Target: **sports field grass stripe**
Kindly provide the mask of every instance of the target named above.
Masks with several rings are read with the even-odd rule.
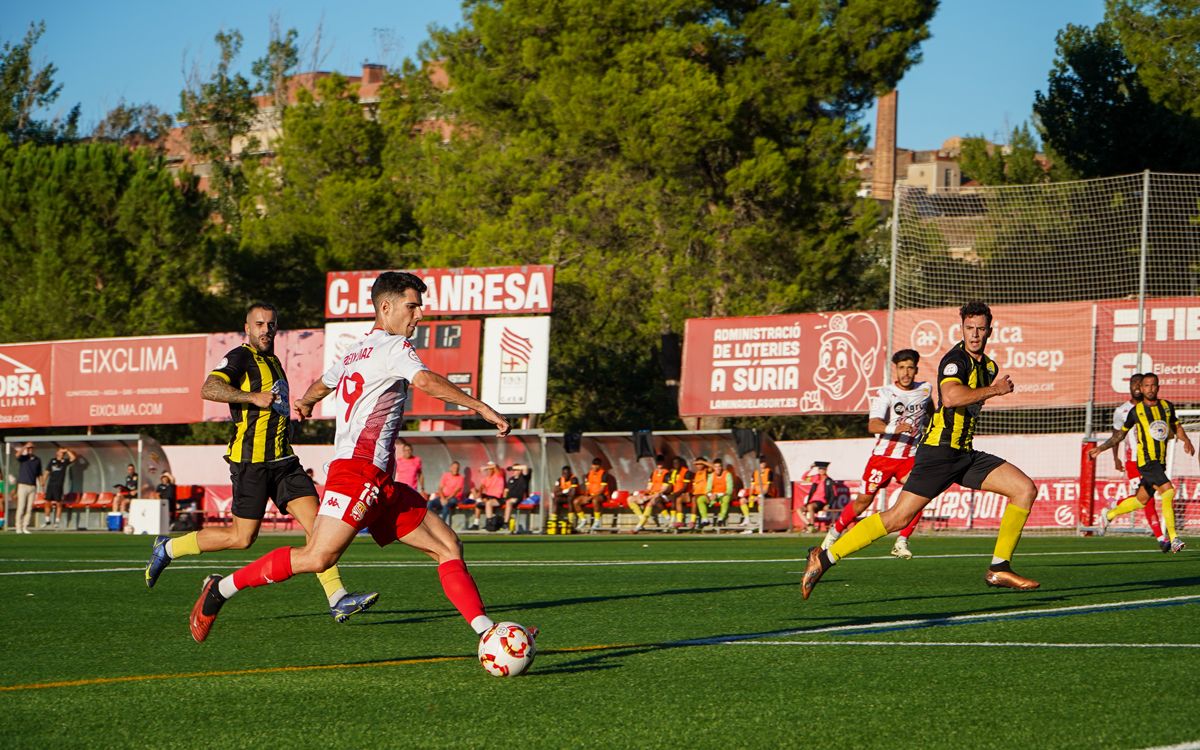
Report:
[[[756,641],[730,640],[718,645],[779,646],[864,646],[899,647],[980,647],[1065,648],[1118,649],[1129,648],[1156,649],[1200,649],[1200,643],[1066,643],[1044,642],[994,642],[988,641],[976,642],[883,641]]]
[[[806,561],[804,557],[782,558],[718,558],[671,560],[648,559],[644,560],[468,560],[468,565],[474,567],[619,567],[653,565],[764,564],[801,563]],[[64,573],[122,572],[144,569],[145,565],[140,559],[55,559],[51,558],[29,559],[0,559],[0,563],[71,564],[83,563],[98,564],[123,564],[140,563],[138,568],[118,567],[101,569],[71,570],[19,571],[0,572],[0,576]],[[1098,550],[1037,552],[1021,554],[1021,558],[1048,556],[1081,556],[1127,554],[1162,554],[1158,549],[1138,550]],[[174,560],[172,566],[178,568],[204,568],[242,566],[259,558],[213,560],[198,558]],[[354,562],[338,561],[339,568],[414,568],[435,567],[435,562],[407,561]],[[990,558],[990,553],[917,555],[917,559],[926,560],[935,559]],[[851,557],[855,561],[894,561],[891,555]]]
[[[106,678],[95,678],[0,686],[0,693],[60,688],[103,685],[160,680],[171,680],[300,672],[400,666],[470,660],[475,660],[476,656],[448,656],[390,660],[364,663],[287,666],[183,673],[134,675]],[[606,644],[561,648],[538,651],[541,655],[563,654],[628,648],[655,644]]]
[[[879,632],[890,632],[921,627],[952,625],[1015,619],[1030,619],[1071,614],[1085,614],[1116,610],[1180,605],[1200,601],[1200,595],[1181,596],[1047,608],[979,613],[942,617],[899,620],[781,631],[774,631],[736,636],[726,636],[680,642],[679,645],[701,645],[752,640],[770,637],[784,637],[830,633]]]

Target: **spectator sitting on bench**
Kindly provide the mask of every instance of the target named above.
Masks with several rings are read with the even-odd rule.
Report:
[[[524,464],[515,464],[507,467],[508,476],[506,482],[504,501],[504,526],[511,534],[516,532],[516,520],[511,517],[515,507],[529,495],[530,476],[531,472],[528,466]]]
[[[165,472],[160,476],[160,481],[155,490],[157,498],[161,500],[166,500],[168,504],[169,514],[168,518],[174,520],[177,513],[177,499],[176,486],[172,474]]]
[[[591,531],[598,531],[602,528],[601,517],[603,504],[615,487],[610,475],[603,469],[603,462],[598,456],[592,460],[591,468],[586,476],[584,491],[573,502],[578,521],[577,530],[582,531],[586,529],[588,525],[584,508],[590,505],[592,510],[593,520],[591,527]]]
[[[557,523],[559,516],[559,510],[563,509],[570,524],[574,526],[576,518],[573,502],[579,489],[579,480],[573,473],[569,465],[563,465],[560,476],[555,483],[554,489],[549,500],[548,517],[550,524]]]
[[[656,509],[661,508],[669,501],[670,486],[667,481],[670,471],[667,467],[665,456],[659,453],[656,457],[656,465],[650,476],[645,490],[631,494],[627,500],[629,507],[638,518],[638,522],[633,531],[637,533],[643,530],[647,522]]]
[[[437,513],[448,526],[450,523],[452,514],[464,497],[465,478],[460,472],[460,462],[454,461],[449,465],[449,470],[442,475],[436,491],[430,496],[427,507],[429,512]]]
[[[804,476],[804,481],[812,482],[804,506],[804,516],[806,524],[806,531],[811,534],[816,530],[815,521],[816,513],[829,504],[833,502],[836,497],[836,490],[834,480],[828,476],[829,461],[815,461],[810,469]]]
[[[474,516],[470,529],[480,529],[480,513],[485,513],[484,527],[488,530],[494,531],[499,529],[498,520],[492,523],[491,519],[495,517],[495,510],[500,504],[504,493],[505,477],[494,462],[490,461],[483,467],[483,477],[479,486],[475,488],[471,497],[475,501]]]

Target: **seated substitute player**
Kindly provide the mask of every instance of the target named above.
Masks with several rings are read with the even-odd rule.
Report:
[[[701,499],[706,499],[706,494],[708,490],[708,478],[711,471],[711,466],[706,456],[699,456],[693,460],[693,466],[690,483],[688,487],[690,498],[693,504],[693,509],[688,518],[688,526],[693,530],[699,531],[708,523],[705,516],[707,511],[706,507],[702,510],[705,515],[701,515]]]
[[[579,488],[579,480],[574,474],[569,465],[564,465],[561,470],[560,476],[555,483],[553,491],[549,499],[548,518],[551,524],[559,522],[559,510],[563,509],[569,522],[573,527],[575,523],[574,500]]]
[[[361,529],[367,529],[380,547],[399,541],[427,554],[438,563],[438,573],[445,595],[477,634],[483,635],[494,623],[487,615],[475,583],[464,564],[460,538],[436,515],[427,513],[424,499],[412,488],[394,481],[394,444],[400,429],[410,384],[443,401],[472,409],[495,427],[500,438],[510,433],[509,423],[501,414],[425,367],[409,340],[422,316],[422,297],[427,285],[410,273],[384,272],[376,280],[371,292],[376,314],[374,329],[309,387],[294,406],[300,418],[309,418],[316,403],[330,394],[337,394],[335,448],[318,517],[304,548],[280,547],[228,576],[209,575],[190,615],[190,630],[197,643],[205,640],[223,604],[240,590],[282,582],[296,573],[323,571],[336,563]]]
[[[1129,378],[1130,399],[1114,409],[1113,424],[1114,435],[1118,430],[1125,434],[1125,438],[1111,448],[1117,472],[1123,471],[1131,483],[1130,495],[1124,502],[1136,497],[1138,490],[1136,483],[1142,478],[1137,464],[1138,452],[1138,430],[1125,430],[1124,424],[1129,413],[1143,398],[1141,386],[1144,375],[1140,373],[1134,373]],[[1145,517],[1163,553],[1171,553],[1171,543],[1169,538],[1163,533],[1152,497],[1144,505]],[[1102,534],[1105,530],[1107,522],[1111,520],[1107,514],[1113,508],[1106,508],[1100,520]]]
[[[279,318],[275,306],[258,301],[248,308],[244,327],[248,342],[230,351],[207,377],[200,391],[203,399],[229,404],[234,430],[225,455],[233,487],[231,527],[210,527],[175,538],[157,536],[145,574],[146,586],[152,587],[173,558],[227,549],[248,549],[257,539],[269,498],[281,512],[290,513],[310,536],[318,509],[317,492],[312,479],[302,467],[290,444],[291,428],[288,380],[273,347]],[[337,622],[345,622],[349,617],[372,606],[378,600],[378,593],[347,593],[336,566],[314,570],[326,594],[331,613]]]
[[[1195,455],[1195,448],[1178,419],[1174,404],[1158,397],[1159,387],[1158,375],[1146,372],[1143,376],[1141,387],[1143,398],[1128,414],[1123,428],[1112,436],[1104,443],[1089,450],[1089,456],[1093,458],[1123,440],[1127,431],[1136,427],[1138,434],[1138,465],[1141,481],[1137,494],[1105,512],[1102,518],[1102,528],[1118,515],[1134,511],[1153,501],[1153,494],[1157,491],[1161,495],[1163,518],[1173,554],[1181,551],[1186,545],[1177,535],[1173,505],[1175,493],[1174,486],[1166,474],[1165,465],[1169,441],[1175,436],[1182,442],[1187,456]]]
[[[673,460],[673,465],[668,480],[670,486],[668,507],[672,514],[672,529],[677,531],[682,529],[684,517],[683,508],[689,497],[688,493],[694,474],[688,469],[686,461],[682,457],[676,456]]]
[[[868,432],[879,435],[863,474],[863,490],[842,512],[828,531],[821,546],[826,549],[870,506],[880,489],[886,488],[894,478],[903,485],[912,469],[916,444],[932,409],[932,387],[928,382],[916,381],[920,356],[914,349],[903,349],[892,356],[894,382],[881,388],[870,404]],[[907,542],[922,517],[919,513],[900,533],[891,552],[893,556],[909,560],[913,555]]]
[[[1031,479],[1019,469],[1001,458],[973,449],[973,435],[984,401],[1014,392],[1014,385],[1007,375],[998,376],[998,367],[984,352],[993,326],[990,308],[982,302],[972,301],[959,308],[963,339],[942,358],[938,370],[939,408],[935,411],[920,441],[911,473],[894,507],[864,519],[826,549],[811,547],[801,585],[802,596],[806,600],[825,572],[841,559],[906,526],[929,502],[952,484],[1002,494],[1008,498],[998,532],[992,560],[984,578],[986,585],[1024,590],[1037,589],[1040,583],[1012,572],[1010,561],[1038,492]]]
[[[486,511],[484,522],[484,530],[493,531],[499,529],[499,520],[493,521],[495,517],[495,509],[501,504],[505,487],[505,476],[494,462],[490,461],[483,466],[483,477],[480,484],[471,492],[471,498],[474,502],[474,518],[469,528],[473,530],[480,528],[480,513]]]
[[[590,527],[590,531],[599,531],[602,527],[601,517],[603,508],[603,503],[608,499],[615,488],[615,484],[609,474],[603,467],[603,461],[598,457],[594,457],[589,470],[584,481],[584,490],[574,499],[573,504],[578,520],[577,531],[588,530],[587,517],[583,509],[591,505],[593,521]]]
[[[709,503],[717,504],[717,516],[712,523],[714,530],[724,527],[731,505],[736,478],[721,459],[714,459],[707,479],[706,492],[696,498],[697,505],[700,512],[702,525],[706,524],[709,511]]]
[[[774,484],[774,474],[766,457],[761,455],[758,458],[758,467],[753,471],[750,486],[739,493],[739,506],[741,514],[740,526],[746,527],[750,525],[750,517],[754,504],[758,504],[761,511],[763,499],[772,496]]]
[[[448,470],[442,474],[437,490],[430,496],[427,506],[428,510],[438,514],[449,525],[454,512],[460,503],[464,502],[465,478],[461,473],[461,464],[457,461],[452,461]]]
[[[669,501],[670,486],[667,481],[670,471],[667,467],[665,455],[658,454],[655,459],[656,463],[655,468],[651,473],[645,490],[633,493],[627,498],[627,503],[631,511],[637,516],[638,521],[632,533],[642,532],[656,509],[664,507]],[[656,526],[659,520],[655,516]]]

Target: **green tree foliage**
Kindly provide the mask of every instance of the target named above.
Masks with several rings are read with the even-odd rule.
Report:
[[[844,154],[866,144],[857,116],[876,95],[893,87],[916,56],[935,2],[706,2],[702,0],[470,3],[465,6],[465,25],[455,30],[435,30],[421,57],[444,64],[453,86],[441,96],[422,86],[420,69],[405,77],[405,92],[416,92],[409,107],[454,124],[454,136],[444,143],[437,133],[412,143],[412,120],[400,106],[384,156],[398,185],[409,193],[421,234],[421,250],[428,265],[549,262],[557,267],[551,426],[645,427],[648,420],[670,420],[675,408],[661,389],[655,350],[658,334],[680,330],[686,317],[777,313],[849,306],[878,295],[879,265],[863,252],[880,220],[873,204],[855,200]]]
[[[92,132],[92,138],[100,140],[117,142],[132,146],[143,146],[161,148],[162,142],[172,126],[172,119],[170,115],[162,112],[155,106],[149,103],[137,105],[122,101],[105,116]]]
[[[1047,149],[1083,178],[1130,173],[1146,169],[1177,172],[1200,172],[1200,152],[1194,147],[1200,134],[1200,120],[1170,109],[1153,98],[1142,77],[1142,72],[1127,58],[1123,40],[1113,25],[1106,21],[1093,28],[1069,25],[1057,35],[1057,55],[1045,92],[1036,92],[1034,110]]]
[[[1006,185],[1043,183],[1066,178],[1053,166],[1046,168],[1039,158],[1038,144],[1028,125],[1024,124],[1012,130],[1007,146],[997,146],[980,137],[964,138],[961,149],[960,163],[964,179],[972,179],[983,185]]]
[[[1130,61],[1137,67],[1138,77],[1153,100],[1174,112],[1200,119],[1200,0],[1107,0],[1106,16],[1115,30]]]
[[[185,124],[189,147],[194,157],[202,164],[216,211],[226,231],[235,238],[240,234],[241,204],[247,193],[246,178],[242,165],[242,153],[254,153],[259,145],[248,136],[257,112],[251,82],[233,69],[244,39],[238,30],[215,34],[219,59],[211,75],[203,81],[198,73],[193,73],[188,86],[181,94],[179,120]]]
[[[214,323],[222,306],[203,287],[204,269],[211,259],[204,234],[208,203],[192,178],[179,184],[158,155],[113,144],[99,143],[60,146],[10,145],[0,139],[0,262],[8,271],[0,305],[0,340],[17,341],[140,334],[161,334],[205,330]]]
[[[68,141],[75,137],[81,108],[76,104],[64,117],[42,120],[37,118],[38,112],[56,102],[61,92],[61,85],[55,82],[56,68],[51,63],[39,68],[35,66],[32,56],[33,49],[45,30],[45,22],[31,23],[22,41],[18,43],[4,42],[0,49],[0,131],[14,143],[32,142],[45,143]]]

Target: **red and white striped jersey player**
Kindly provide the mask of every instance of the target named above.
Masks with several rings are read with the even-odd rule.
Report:
[[[206,638],[223,603],[242,589],[279,583],[301,572],[321,572],[336,563],[360,530],[367,529],[380,547],[398,541],[426,553],[437,562],[440,581],[445,594],[475,632],[482,635],[492,626],[475,583],[464,563],[459,538],[437,514],[426,514],[426,501],[415,489],[394,480],[394,449],[410,385],[440,399],[472,409],[497,428],[498,437],[509,433],[509,423],[501,414],[424,366],[409,340],[421,318],[425,284],[413,274],[386,271],[376,279],[371,293],[376,312],[375,327],[293,404],[301,419],[310,417],[317,401],[336,393],[336,425],[335,450],[313,531],[304,548],[281,547],[227,576],[209,576],[192,611],[190,625],[193,638],[199,642]]]
[[[868,431],[879,436],[863,474],[863,490],[845,508],[828,531],[821,545],[827,549],[872,503],[880,489],[887,487],[893,479],[903,485],[912,468],[917,444],[932,411],[932,387],[929,383],[916,380],[920,356],[915,350],[905,349],[895,353],[892,358],[894,382],[881,388],[870,405]],[[913,557],[907,542],[921,517],[918,513],[900,533],[891,552],[893,556],[905,559]]]

